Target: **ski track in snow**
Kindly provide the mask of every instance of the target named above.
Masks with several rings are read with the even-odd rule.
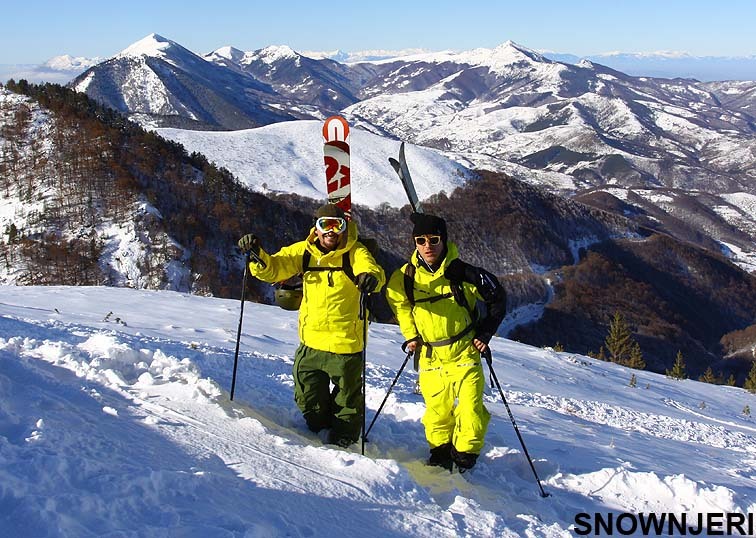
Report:
[[[422,428],[423,398],[413,392],[416,375],[409,366],[399,379],[369,437],[364,458],[357,444],[344,451],[325,446],[307,429],[292,399],[292,356],[297,344],[296,317],[274,308],[250,303],[243,334],[234,402],[229,399],[235,333],[223,327],[234,327],[238,303],[165,292],[68,288],[0,288],[0,490],[0,526],[13,534],[39,536],[317,536],[334,532],[376,536],[571,536],[570,526],[579,512],[753,512],[756,508],[756,424],[741,414],[744,390],[675,381],[640,371],[637,389],[626,387],[627,371],[619,366],[494,339],[495,366],[545,489],[553,496],[542,500],[499,394],[487,388],[486,405],[493,414],[484,451],[475,469],[463,476],[424,466],[427,449]],[[368,424],[383,399],[404,357],[395,356],[402,338],[394,326],[371,325],[367,372]],[[117,305],[124,323],[106,322],[94,305]]]

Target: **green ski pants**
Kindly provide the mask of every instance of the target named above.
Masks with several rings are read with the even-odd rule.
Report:
[[[362,394],[362,353],[348,354],[338,354],[314,349],[301,344],[296,352],[293,370],[295,400],[305,419],[310,430],[316,433],[324,428],[331,428],[335,439],[356,442],[361,432],[363,403]]]

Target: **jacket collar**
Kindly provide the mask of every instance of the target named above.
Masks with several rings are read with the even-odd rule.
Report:
[[[450,241],[447,241],[446,246],[446,254],[440,265],[436,271],[431,271],[427,263],[422,258],[417,250],[415,249],[411,257],[410,263],[411,263],[417,267],[417,269],[433,277],[445,274],[444,273],[446,268],[452,260],[456,259],[459,255],[457,245]]]

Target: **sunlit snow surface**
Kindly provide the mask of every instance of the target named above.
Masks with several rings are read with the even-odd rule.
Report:
[[[292,121],[246,130],[221,132],[217,131],[193,131],[163,128],[156,131],[162,136],[180,143],[190,152],[199,152],[219,166],[227,168],[245,185],[259,192],[272,192],[295,193],[315,199],[326,199],[326,188],[323,149],[322,121]],[[395,207],[407,205],[407,197],[399,180],[389,162],[388,157],[398,158],[400,143],[353,127],[350,132],[352,199],[354,203],[371,207],[387,203]],[[422,199],[442,191],[450,193],[472,176],[467,169],[433,150],[410,145],[405,151],[418,196]]]
[[[534,348],[500,338],[492,340],[496,372],[549,498],[542,499],[499,395],[487,388],[485,399],[492,416],[485,447],[476,469],[462,477],[422,465],[428,451],[420,421],[424,408],[421,396],[413,393],[415,375],[410,368],[402,374],[370,436],[364,458],[357,444],[345,451],[326,446],[308,432],[293,401],[291,368],[297,343],[296,314],[258,304],[245,304],[235,401],[228,401],[240,302],[174,293],[110,288],[0,287],[0,527],[7,536],[321,536],[335,533],[348,536],[568,536],[576,514],[602,512],[745,513],[756,509],[756,420],[742,412],[756,400],[745,390],[670,379],[636,370],[637,388],[628,387],[631,370],[580,356]],[[371,420],[404,358],[398,346],[403,339],[395,326],[372,324],[367,355],[367,417]]]

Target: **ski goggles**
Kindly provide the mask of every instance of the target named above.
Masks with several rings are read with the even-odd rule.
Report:
[[[336,217],[321,217],[316,220],[316,229],[322,233],[327,233],[332,232],[338,234],[343,233],[347,227],[347,223],[344,218]]]
[[[428,242],[431,246],[435,246],[441,243],[441,235],[426,235],[424,236],[418,236],[414,237],[416,245],[420,246],[424,246]]]

